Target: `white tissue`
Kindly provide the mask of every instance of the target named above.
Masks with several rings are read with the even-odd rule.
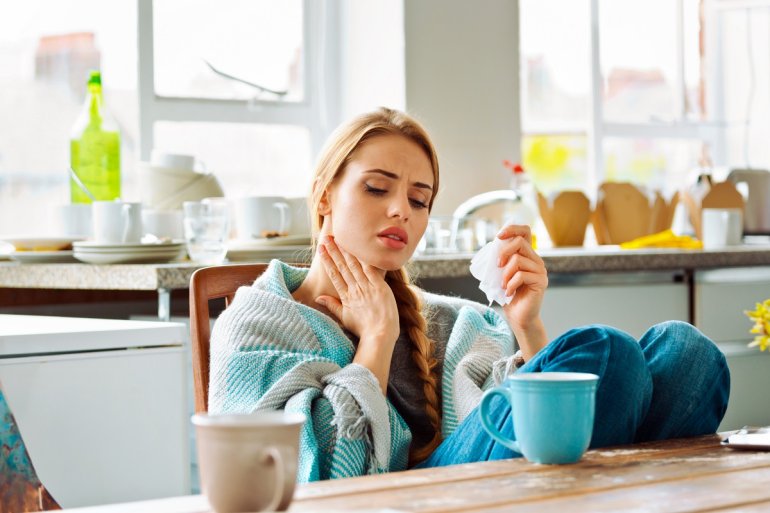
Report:
[[[470,270],[471,274],[480,281],[479,287],[485,294],[489,303],[496,302],[502,306],[509,304],[514,296],[506,296],[502,284],[504,268],[498,266],[499,256],[503,241],[496,237],[492,241],[479,250],[477,254],[471,259]]]

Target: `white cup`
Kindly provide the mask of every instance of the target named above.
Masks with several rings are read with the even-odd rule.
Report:
[[[292,198],[287,198],[286,201],[289,205],[291,212],[291,222],[288,231],[289,235],[300,236],[310,236],[311,232],[311,221],[308,209],[308,197],[294,197]]]
[[[150,234],[160,238],[180,239],[184,238],[183,225],[183,214],[181,210],[148,210],[142,209],[142,216],[143,234]]]
[[[90,204],[75,204],[56,205],[54,212],[54,218],[58,233],[64,236],[90,238],[93,231],[92,224],[92,208]]]
[[[704,208],[702,211],[702,236],[704,248],[709,249],[719,248],[732,245],[736,245],[741,244],[743,223],[742,218],[742,210],[735,208]]]
[[[246,240],[264,237],[266,233],[286,233],[291,225],[292,215],[290,206],[287,202],[286,198],[278,196],[255,196],[239,198],[235,203],[235,223],[237,238]]]
[[[142,230],[141,203],[135,202],[109,201],[97,201],[92,204],[93,238],[95,242],[103,244],[137,244],[141,242]]]

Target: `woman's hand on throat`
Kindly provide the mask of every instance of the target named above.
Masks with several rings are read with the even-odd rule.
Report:
[[[374,336],[394,343],[399,334],[399,323],[398,310],[394,295],[378,269],[361,262],[353,255],[345,251],[336,244],[332,236],[328,236],[318,245],[318,253],[326,273],[340,298],[322,294],[315,300],[337,318],[347,330],[359,337]]]

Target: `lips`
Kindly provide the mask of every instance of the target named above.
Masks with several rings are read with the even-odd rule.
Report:
[[[400,249],[404,247],[408,244],[408,235],[406,231],[397,227],[390,227],[380,232],[378,236],[383,243],[387,246],[396,249]]]

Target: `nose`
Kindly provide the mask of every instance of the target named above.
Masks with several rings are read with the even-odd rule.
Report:
[[[393,196],[393,199],[388,206],[388,216],[392,218],[400,218],[404,221],[408,220],[411,210],[408,195],[404,194],[398,194]]]

